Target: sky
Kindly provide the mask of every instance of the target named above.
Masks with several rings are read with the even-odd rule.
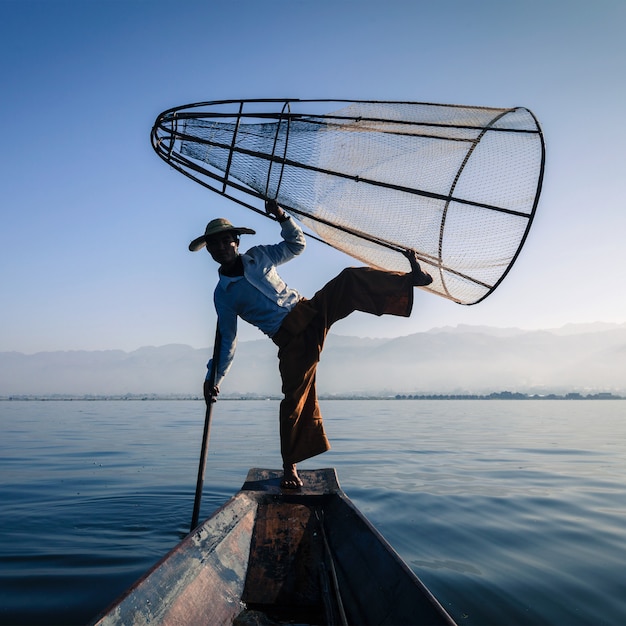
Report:
[[[257,229],[241,246],[278,241],[277,225],[198,185],[167,166],[151,149],[149,134],[157,114],[170,107],[207,100],[251,98],[311,98],[397,100],[502,107],[524,106],[534,111],[544,131],[547,149],[545,179],[537,214],[524,249],[503,283],[484,302],[468,307],[419,291],[410,319],[352,316],[333,327],[336,333],[366,337],[392,337],[463,324],[532,329],[556,328],[569,323],[625,322],[626,208],[624,199],[626,127],[622,118],[626,109],[626,3],[622,0],[527,0],[523,2],[464,0],[204,0],[0,0],[0,45],[2,136],[4,148],[0,154],[0,351],[126,350],[177,343],[203,348],[212,345],[216,325],[212,297],[217,267],[206,253],[188,253],[187,246],[215,216]],[[313,240],[303,255],[280,269],[284,279],[307,297],[354,260]],[[259,339],[262,333],[242,323],[240,339]]]

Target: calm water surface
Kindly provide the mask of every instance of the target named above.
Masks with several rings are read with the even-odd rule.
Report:
[[[301,468],[336,467],[343,489],[417,573],[461,625],[626,624],[626,486],[626,401],[384,401],[323,401],[322,406],[333,451],[302,464]],[[202,402],[184,401],[5,402],[0,404],[0,624],[80,624],[88,622],[187,534],[191,516],[204,412]],[[201,517],[206,517],[240,488],[249,467],[279,467],[276,401],[221,401],[215,406]]]

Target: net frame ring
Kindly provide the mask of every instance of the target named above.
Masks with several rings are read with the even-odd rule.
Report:
[[[286,154],[288,145],[291,116],[290,100],[286,100],[279,115],[271,154],[270,157],[265,192],[265,198],[269,200],[269,189],[271,178],[273,164],[277,158],[275,155],[278,139],[283,121],[285,118],[285,110],[287,110],[286,120],[287,124],[284,145],[284,149],[281,161],[281,167],[275,194],[272,199],[276,200],[279,194],[286,162]]]

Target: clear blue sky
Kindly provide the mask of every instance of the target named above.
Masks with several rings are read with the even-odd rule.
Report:
[[[211,345],[216,321],[211,303],[217,268],[205,253],[190,254],[186,247],[212,217],[225,216],[260,233],[245,244],[266,243],[277,238],[276,225],[208,191],[167,167],[152,151],[148,133],[157,114],[170,107],[203,100],[258,97],[384,99],[530,108],[541,122],[547,141],[546,179],[537,217],[524,250],[503,284],[484,302],[468,308],[420,291],[410,320],[355,316],[338,324],[336,333],[366,336],[398,336],[446,325],[483,324],[502,327],[549,328],[572,322],[626,322],[626,203],[624,199],[626,82],[626,3],[622,0],[526,0],[522,2],[456,0],[245,0],[241,1],[131,0],[0,0],[0,62],[2,81],[2,114],[0,266],[0,351],[124,349],[181,342],[200,348]],[[314,241],[304,254],[280,272],[295,287],[308,296],[352,260]],[[260,338],[258,331],[242,326],[241,339]]]

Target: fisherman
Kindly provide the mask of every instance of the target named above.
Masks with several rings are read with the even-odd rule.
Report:
[[[224,218],[213,219],[206,227],[205,233],[191,242],[188,249],[195,251],[205,246],[211,256],[219,265],[219,281],[213,294],[221,340],[214,386],[209,381],[212,364],[210,360],[204,387],[204,396],[207,403],[214,402],[221,384],[231,365],[235,352],[238,316],[267,334],[278,347],[279,368],[284,397],[280,405],[280,438],[283,467],[282,489],[297,489],[303,486],[295,464],[331,449],[326,436],[316,392],[316,371],[326,336],[332,324],[357,310],[377,315],[387,314],[409,317],[413,303],[413,287],[430,285],[432,277],[421,269],[414,250],[404,252],[412,268],[410,273],[389,272],[366,267],[345,269],[308,300],[286,285],[275,268],[302,253],[305,247],[304,234],[292,218],[272,199],[265,203],[266,212],[281,224],[282,243],[256,246],[241,254],[239,250],[240,234],[256,234],[253,229],[234,226]]]

